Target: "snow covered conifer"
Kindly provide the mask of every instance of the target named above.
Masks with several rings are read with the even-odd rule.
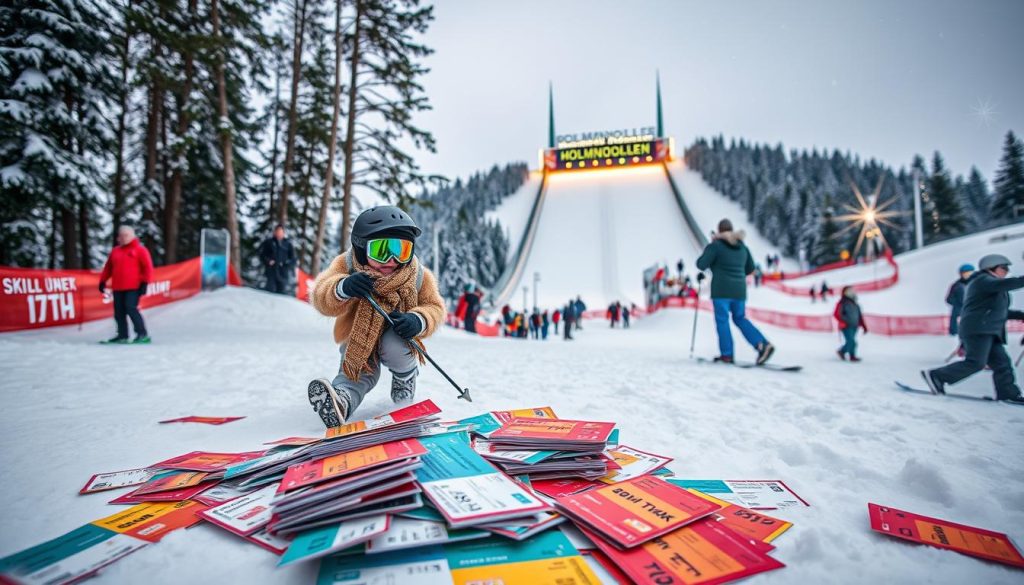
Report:
[[[61,253],[51,249],[50,257],[66,268],[91,266],[90,209],[106,197],[102,167],[113,138],[112,125],[108,115],[114,77],[103,8],[94,0],[16,0],[0,9],[0,190],[0,264],[43,265],[47,256],[47,232],[60,237]],[[49,239],[55,246],[57,237]]]
[[[1001,161],[993,182],[994,190],[994,198],[991,209],[991,218],[995,221],[1003,224],[1018,221],[1024,217],[1024,144],[1011,130],[1006,136]]]
[[[928,180],[928,188],[931,205],[927,238],[929,243],[961,235],[965,228],[965,219],[963,209],[958,199],[958,194],[950,177],[940,153],[935,152],[932,164],[932,172]]]

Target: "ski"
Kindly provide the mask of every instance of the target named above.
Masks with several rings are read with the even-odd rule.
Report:
[[[759,365],[753,362],[735,362],[726,364],[725,362],[717,361],[713,359],[699,357],[695,359],[700,363],[708,363],[715,364],[730,365],[745,369],[756,368],[784,372],[800,372],[803,366],[797,365],[781,365],[769,363]]]
[[[989,396],[980,397],[963,394],[945,392],[947,393],[936,395],[934,396],[944,396],[952,398],[961,399],[980,401],[996,402],[996,400]],[[930,391],[931,390],[913,387],[898,381],[895,381],[896,386],[903,391],[913,393],[929,395],[935,395]],[[1009,404],[1014,404],[1020,406],[1024,406],[1024,404],[1022,404],[1007,402]]]

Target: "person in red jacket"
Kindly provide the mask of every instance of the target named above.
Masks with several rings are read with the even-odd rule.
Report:
[[[117,245],[112,251],[102,270],[99,286],[100,293],[105,293],[108,279],[110,280],[114,304],[114,313],[117,326],[117,336],[102,343],[124,344],[129,342],[127,319],[131,319],[136,335],[134,343],[147,343],[151,341],[147,333],[143,319],[138,307],[139,301],[144,294],[153,274],[153,265],[150,253],[136,237],[133,228],[122,225],[117,232]]]
[[[857,302],[856,290],[851,286],[845,286],[842,290],[842,295],[835,308],[833,316],[837,321],[845,343],[836,351],[839,358],[843,360],[847,359],[852,362],[861,362],[856,353],[857,348],[856,335],[858,328],[862,328],[865,334],[868,330],[860,306]]]

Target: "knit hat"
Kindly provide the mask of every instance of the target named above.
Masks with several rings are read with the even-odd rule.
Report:
[[[717,230],[719,233],[733,231],[733,225],[729,219],[722,219],[718,224]]]

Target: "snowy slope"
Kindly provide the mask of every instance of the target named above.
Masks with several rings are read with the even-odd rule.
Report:
[[[511,259],[514,255],[525,231],[529,217],[542,177],[541,173],[533,170],[522,186],[514,193],[508,196],[494,209],[485,214],[487,221],[499,221],[504,229],[509,242],[507,258]]]
[[[550,404],[563,417],[618,421],[624,444],[676,458],[670,466],[679,477],[694,479],[782,479],[812,507],[771,512],[796,524],[774,543],[785,569],[750,579],[750,583],[1020,583],[1022,573],[946,551],[910,545],[870,532],[866,503],[875,502],[1007,533],[1024,543],[1024,451],[1011,446],[1024,424],[1024,408],[903,394],[892,388],[892,379],[916,380],[916,369],[933,364],[949,349],[943,338],[862,338],[864,364],[841,363],[831,354],[835,336],[766,329],[780,348],[776,360],[804,364],[803,374],[783,374],[699,364],[686,359],[692,312],[664,311],[624,331],[589,324],[574,342],[481,339],[448,329],[429,342],[430,353],[461,383],[472,387],[475,403],[460,402],[436,372],[423,371],[419,396],[433,398],[453,419],[492,409]],[[104,504],[120,492],[79,496],[75,493],[92,473],[142,466],[191,450],[242,451],[285,436],[310,436],[323,431],[305,399],[305,385],[311,377],[334,374],[338,361],[328,322],[300,301],[236,288],[210,293],[146,312],[155,343],[147,347],[102,347],[93,342],[110,334],[110,322],[0,336],[4,406],[0,413],[0,466],[5,472],[6,505],[0,510],[0,557],[21,550],[123,508]],[[205,523],[169,537],[104,569],[95,583],[180,583],[311,583],[316,572],[316,563],[277,570],[275,556]],[[155,424],[158,420],[188,414],[248,416],[223,426]],[[711,355],[715,350],[709,315],[702,314],[698,324],[697,355]],[[370,417],[391,409],[386,390],[380,388],[369,396],[360,414]],[[987,382],[981,375],[958,390],[983,394]],[[740,342],[740,357],[752,355]]]
[[[957,268],[964,263],[976,265],[982,256],[995,253],[1006,255],[1013,263],[1011,275],[1024,274],[1024,225],[1019,225],[993,229],[931,245],[895,256],[900,269],[900,280],[895,286],[878,291],[859,294],[860,302],[866,312],[893,315],[940,315],[950,311],[944,300],[949,287],[958,277]],[[838,292],[843,284],[879,279],[890,275],[892,270],[883,260],[870,264],[850,267],[786,281],[787,285],[797,287],[820,286],[823,281]],[[811,303],[809,297],[794,297],[766,287],[749,290],[749,305],[802,314],[826,314],[831,312],[833,304]],[[1024,307],[1024,290],[1011,293],[1012,306]]]
[[[746,221],[746,212],[739,203],[734,202],[708,185],[698,173],[685,167],[681,159],[669,164],[669,168],[692,214],[706,235],[712,231],[716,231],[718,223],[722,218],[729,218],[736,229],[744,230],[747,234],[745,240],[754,255],[755,261],[763,265],[766,254],[778,254],[784,271],[794,271],[799,268],[796,259],[784,257],[781,249],[776,247],[751,224]]]
[[[652,165],[622,169],[554,173],[549,175],[547,193],[536,236],[524,270],[510,302],[517,309],[522,303],[522,286],[530,286],[529,301],[532,305],[532,285],[534,272],[540,275],[538,303],[543,308],[553,308],[580,294],[591,309],[603,307],[616,300],[643,305],[642,272],[654,263],[674,264],[680,256],[690,262],[699,252],[700,248],[690,233],[671,191],[661,165]]]

